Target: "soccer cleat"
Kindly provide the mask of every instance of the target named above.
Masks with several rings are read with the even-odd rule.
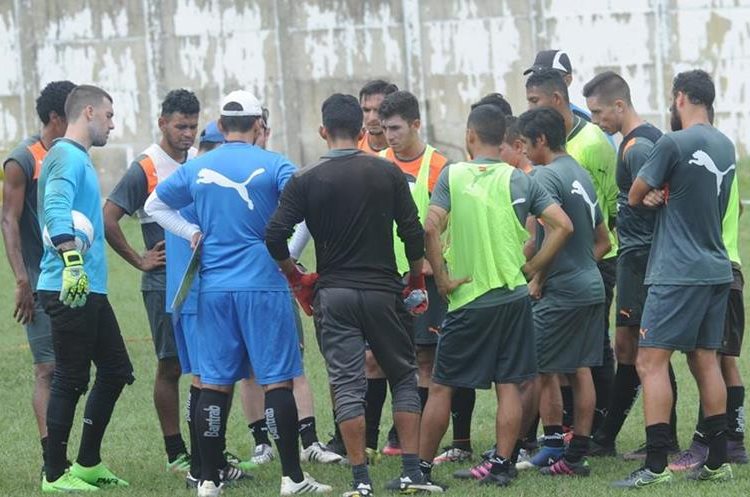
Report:
[[[516,469],[521,470],[546,467],[550,466],[559,460],[563,455],[564,451],[564,447],[550,447],[544,446],[528,460],[519,460],[516,465]]]
[[[668,466],[671,471],[681,472],[682,471],[690,471],[704,464],[708,456],[708,446],[694,440],[688,449],[683,452],[674,460]]]
[[[386,490],[397,491],[403,494],[410,494],[422,492],[435,493],[443,493],[447,488],[433,482],[426,476],[422,473],[421,478],[414,480],[408,476],[403,476],[387,482],[385,486]]]
[[[733,473],[731,465],[729,463],[725,463],[713,470],[707,467],[705,464],[692,470],[687,476],[687,479],[699,481],[706,481],[719,482],[731,480],[733,479]]]
[[[342,497],[370,497],[374,495],[371,483],[360,482],[357,486],[353,486],[353,490],[342,493]]]
[[[177,456],[177,458],[171,462],[167,462],[166,467],[167,471],[176,472],[185,472],[189,471],[190,467],[190,455],[186,453],[182,453]]]
[[[307,473],[303,473],[304,478],[300,483],[295,483],[291,478],[284,476],[282,477],[281,482],[280,495],[283,496],[310,493],[327,493],[332,491],[332,487],[318,482]]]
[[[42,480],[42,492],[61,492],[65,493],[76,492],[87,492],[98,491],[99,487],[90,484],[70,473],[70,469],[66,469],[62,476],[51,482],[44,477]]]
[[[239,457],[234,454],[230,452],[225,450],[224,453],[224,457],[227,463],[238,468],[244,472],[248,472],[258,467],[258,465],[254,463],[250,460],[242,461]]]
[[[643,445],[631,452],[623,454],[623,459],[633,461],[641,460],[645,460],[646,457],[647,449],[645,442]],[[668,450],[668,455],[679,455],[680,451],[679,445],[674,441]]]
[[[389,440],[382,450],[382,454],[386,456],[402,456],[402,450],[399,443],[395,442]]]
[[[449,463],[470,461],[474,455],[472,451],[454,447],[446,447],[442,453],[433,460],[433,465],[437,465],[445,463]]]
[[[232,465],[233,464],[228,464],[224,469],[219,470],[219,474],[220,480],[222,484],[230,484],[242,480],[249,480],[253,479],[252,475],[246,473],[237,467]]]
[[[563,457],[558,460],[553,464],[547,467],[543,467],[539,469],[540,474],[548,476],[570,476],[585,477],[589,476],[591,471],[588,461],[584,458],[575,463],[568,461]]]
[[[125,487],[129,486],[128,482],[119,478],[110,471],[102,462],[92,467],[85,467],[75,462],[70,468],[70,474],[79,478],[89,484],[102,488],[121,487]]]
[[[342,456],[328,449],[319,442],[315,442],[300,452],[300,461],[317,462],[327,464],[340,463],[342,459]]]
[[[494,474],[490,472],[489,474],[479,481],[479,485],[490,485],[502,487],[506,487],[511,483],[514,478],[509,472]]]
[[[641,488],[654,485],[670,484],[674,479],[672,472],[667,468],[661,473],[655,473],[644,467],[642,467],[631,473],[627,478],[613,482],[611,486],[615,488]]]
[[[738,464],[748,464],[748,456],[743,441],[741,440],[733,441],[735,440],[727,440],[727,458],[728,462]]]
[[[197,488],[197,493],[198,497],[218,497],[221,493],[223,486],[222,482],[217,486],[213,481],[209,480],[202,480],[199,484]]]
[[[199,486],[200,481],[196,478],[189,472],[188,472],[185,477],[185,484],[187,489],[195,489]]]
[[[266,444],[260,444],[255,447],[252,458],[250,460],[253,464],[260,465],[268,463],[274,459],[273,449],[270,445]]]
[[[467,479],[482,480],[490,473],[491,465],[490,461],[486,459],[476,465],[468,469],[460,470],[454,472],[453,477],[457,479]]]

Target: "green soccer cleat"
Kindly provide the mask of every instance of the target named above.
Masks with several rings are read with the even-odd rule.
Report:
[[[119,478],[110,471],[102,462],[92,467],[84,467],[77,463],[73,464],[70,469],[70,473],[78,478],[91,485],[101,488],[125,487],[129,486],[128,482]]]
[[[224,456],[228,464],[234,466],[247,473],[257,468],[258,464],[255,463],[251,460],[247,460],[243,461],[237,456],[229,451],[225,451]]]
[[[62,476],[51,482],[44,477],[42,479],[42,492],[61,492],[65,493],[76,492],[86,492],[99,491],[98,487],[90,484],[75,475],[71,474],[70,470],[66,469]]]
[[[176,459],[171,462],[167,462],[166,466],[166,470],[177,473],[187,472],[190,470],[191,456],[186,453],[181,453]]]
[[[625,489],[630,488],[641,488],[649,486],[667,484],[671,483],[673,480],[673,473],[667,468],[661,473],[655,473],[644,467],[643,467],[633,472],[626,478],[612,483],[612,487]]]
[[[687,475],[687,479],[699,481],[706,481],[719,482],[733,480],[733,473],[731,465],[729,463],[725,463],[713,470],[704,465],[700,467],[696,468]]]

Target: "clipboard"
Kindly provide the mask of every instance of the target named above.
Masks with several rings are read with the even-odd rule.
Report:
[[[203,241],[203,235],[201,235],[192,252],[191,257],[182,277],[176,294],[171,304],[172,312],[178,315],[183,304],[190,292],[196,273],[199,269],[202,245]]]

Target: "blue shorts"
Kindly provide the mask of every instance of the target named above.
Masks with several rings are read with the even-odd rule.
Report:
[[[210,385],[230,385],[242,379],[254,376],[258,384],[266,385],[290,380],[303,374],[298,335],[289,291],[246,291],[242,292],[201,292],[198,305],[198,318],[201,382]]]
[[[199,352],[200,348],[198,341],[197,314],[192,313],[182,313],[178,314],[172,314],[172,323],[175,341],[182,374],[191,374],[195,376],[200,376],[199,360]]]

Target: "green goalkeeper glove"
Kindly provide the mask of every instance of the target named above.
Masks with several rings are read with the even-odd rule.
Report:
[[[61,254],[65,266],[62,273],[62,287],[60,293],[59,300],[64,304],[72,308],[81,307],[85,304],[87,296],[89,292],[89,285],[88,276],[85,271],[83,265],[83,256],[76,250],[67,250]]]

